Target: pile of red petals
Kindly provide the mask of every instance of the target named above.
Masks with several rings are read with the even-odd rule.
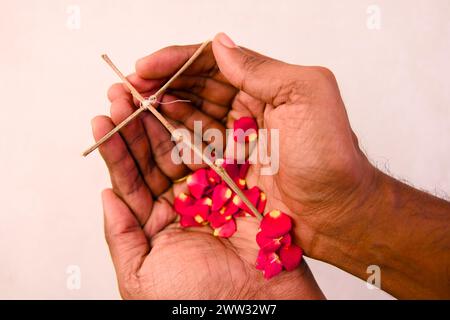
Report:
[[[256,268],[262,270],[265,278],[269,279],[278,274],[284,269],[288,271],[292,271],[300,264],[303,253],[301,248],[292,243],[292,238],[290,233],[292,228],[292,222],[290,217],[286,214],[278,210],[273,210],[264,215],[260,225],[260,229],[256,237],[257,244],[260,248],[256,263]]]
[[[182,193],[177,196],[174,202],[175,211],[180,215],[180,224],[184,227],[200,226],[209,224],[213,230],[213,234],[220,237],[227,238],[233,235],[236,229],[235,217],[244,216],[253,216],[252,212],[243,202],[227,185],[217,173],[211,168],[203,168],[196,171],[188,177],[186,181],[190,194]],[[263,213],[266,203],[266,195],[257,187],[248,188],[245,179],[249,167],[248,163],[241,164],[231,163],[227,163],[224,161],[222,165],[230,176],[243,191],[243,192],[259,212]]]
[[[233,126],[234,132],[233,137],[235,142],[240,141],[251,142],[257,139],[258,135],[257,134],[257,129],[258,131],[256,120],[255,122],[254,118],[248,117],[241,117],[241,118],[235,121]]]
[[[252,212],[212,168],[202,168],[191,174],[186,181],[190,193],[181,193],[174,199],[174,209],[180,216],[180,223],[182,227],[191,227],[208,225],[212,227],[214,236],[225,238],[231,237],[236,231],[235,217],[254,216]],[[301,263],[302,253],[301,248],[292,243],[290,232],[292,227],[291,217],[278,210],[274,210],[263,216],[259,231],[256,237],[256,242],[260,248],[256,264],[256,268],[263,271],[264,276],[267,280],[278,274],[284,269],[288,271],[294,270]],[[249,168],[249,163],[238,164],[233,161],[224,161],[217,162],[223,167],[249,200],[262,215],[266,205],[266,195],[256,186],[248,188],[245,178]],[[257,138],[257,126],[254,118],[244,117],[235,121],[234,126],[235,133],[234,137],[235,141],[243,139],[239,135],[245,132],[245,142],[251,142]]]

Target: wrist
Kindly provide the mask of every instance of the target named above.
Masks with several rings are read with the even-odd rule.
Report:
[[[366,160],[362,165],[363,169],[363,173],[360,180],[349,190],[336,197],[332,204],[315,213],[322,219],[326,218],[326,222],[321,224],[320,228],[314,229],[314,238],[308,254],[313,258],[327,262],[339,267],[343,267],[347,260],[351,260],[353,253],[362,251],[365,244],[363,240],[370,232],[370,227],[375,223],[374,219],[377,211],[389,195],[389,186],[390,182],[387,176],[385,175]]]

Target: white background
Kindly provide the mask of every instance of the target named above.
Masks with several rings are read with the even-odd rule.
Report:
[[[450,191],[450,150],[448,141],[450,129],[450,92],[448,82],[450,71],[450,4],[449,0],[435,1],[280,1],[183,1],[113,0],[107,1],[3,1],[0,12],[0,91],[1,95],[0,120],[0,298],[59,298],[63,299],[94,298],[119,299],[112,266],[104,239],[100,191],[109,185],[107,173],[97,152],[86,159],[79,155],[91,143],[90,120],[95,115],[110,112],[105,91],[117,78],[100,59],[100,54],[107,52],[124,72],[132,72],[135,60],[167,45],[200,42],[224,30],[239,44],[291,63],[326,66],[333,70],[338,80],[352,125],[370,159],[379,166],[414,185],[443,197]],[[391,297],[378,290],[368,290],[364,282],[323,263],[311,261],[310,265],[327,298],[376,299]],[[70,264],[81,267],[81,289],[69,290],[66,286],[66,269]],[[67,6],[74,4],[81,8],[81,29],[71,31],[67,26]],[[373,3],[381,9],[381,30],[370,30],[367,26],[367,7]]]

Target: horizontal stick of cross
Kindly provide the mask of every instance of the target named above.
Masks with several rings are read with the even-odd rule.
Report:
[[[222,166],[216,164],[209,158],[189,140],[184,139],[182,135],[177,135],[175,129],[171,123],[167,121],[161,113],[157,111],[154,106],[157,102],[157,98],[167,90],[174,80],[178,78],[198,57],[210,42],[210,40],[206,40],[201,45],[179,70],[155,93],[146,99],[139,93],[123,74],[105,54],[101,56],[106,62],[115,72],[128,88],[133,97],[137,99],[140,103],[140,107],[94,144],[83,152],[83,156],[87,156],[124,127],[141,113],[146,110],[150,111],[163,125],[171,134],[175,141],[180,142],[185,144],[199,156],[210,167],[219,175],[247,206],[258,219],[262,219],[262,215],[248,199]]]

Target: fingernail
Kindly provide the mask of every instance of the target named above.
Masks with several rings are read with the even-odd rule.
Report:
[[[218,37],[221,44],[229,48],[235,48],[236,46],[236,45],[231,39],[231,38],[224,33],[220,33]]]

